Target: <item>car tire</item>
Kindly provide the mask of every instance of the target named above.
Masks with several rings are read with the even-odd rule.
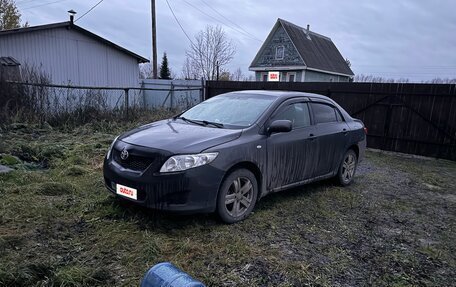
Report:
[[[345,154],[340,165],[338,170],[337,179],[340,185],[345,186],[347,186],[351,184],[355,175],[356,170],[358,161],[357,156],[354,150],[350,149],[345,153]]]
[[[217,202],[217,213],[222,221],[230,224],[244,220],[252,211],[257,200],[258,192],[258,184],[255,175],[247,169],[239,169],[230,173],[224,180],[219,191]]]

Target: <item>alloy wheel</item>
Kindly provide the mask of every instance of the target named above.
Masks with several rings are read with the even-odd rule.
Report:
[[[252,183],[248,178],[244,177],[237,177],[231,184],[225,197],[225,207],[229,215],[233,217],[237,217],[241,216],[248,210],[252,203],[253,199],[254,191]]]
[[[350,182],[355,172],[356,166],[356,158],[352,153],[348,153],[344,160],[342,168],[342,177],[343,181],[348,182]]]

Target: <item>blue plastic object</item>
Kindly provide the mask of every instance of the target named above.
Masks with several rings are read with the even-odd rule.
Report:
[[[190,276],[184,272],[180,270],[172,264],[167,262],[157,264],[151,268],[149,270],[146,274],[141,283],[141,287],[205,287],[204,284],[194,279]]]

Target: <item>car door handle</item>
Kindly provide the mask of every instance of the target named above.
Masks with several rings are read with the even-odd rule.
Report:
[[[347,135],[348,133],[347,129],[345,127],[343,130],[344,135]]]
[[[312,141],[315,140],[316,136],[313,134],[309,134],[309,138],[308,139]]]

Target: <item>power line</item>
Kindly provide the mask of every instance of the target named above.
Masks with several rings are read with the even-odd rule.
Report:
[[[24,0],[20,1],[16,1],[16,4],[20,4],[21,5],[25,3],[36,1],[37,0]]]
[[[245,29],[235,22],[231,20],[227,17],[225,16],[221,13],[206,2],[207,1],[201,0],[202,4],[203,3],[216,13],[222,17],[224,19],[230,23],[234,25],[250,36],[252,38],[261,42],[262,42],[261,40],[255,37],[256,36],[245,30]]]
[[[204,57],[199,47],[194,44],[194,43],[186,32],[185,30],[178,19],[173,10],[171,6],[168,1],[169,0],[165,0],[175,20],[181,29],[182,31],[190,42],[191,43],[191,47],[199,54],[200,58],[204,58]]]
[[[74,21],[75,22],[77,21],[86,15],[94,9],[105,0],[101,0],[93,6],[86,12]]]
[[[195,46],[193,42],[189,36],[184,29],[174,12],[171,6],[168,1],[169,0],[165,0],[175,20],[181,29],[182,31],[190,42],[192,46]]]
[[[68,1],[66,0],[59,0],[57,1],[45,3],[38,5],[28,7],[20,9],[21,10],[27,10],[40,7],[49,5],[65,1]]]
[[[254,40],[262,42],[262,41],[258,39],[253,37],[246,33],[232,26],[227,24],[220,20],[205,12],[199,8],[185,0],[183,0],[186,4],[203,14],[212,19],[226,26],[231,29],[236,31]]]
[[[185,0],[183,0],[186,4],[190,6],[204,15],[226,26],[231,29],[236,31],[254,40],[256,40],[262,42],[262,41],[240,30],[230,25],[229,25],[213,16],[205,12],[199,8],[189,2]]]

